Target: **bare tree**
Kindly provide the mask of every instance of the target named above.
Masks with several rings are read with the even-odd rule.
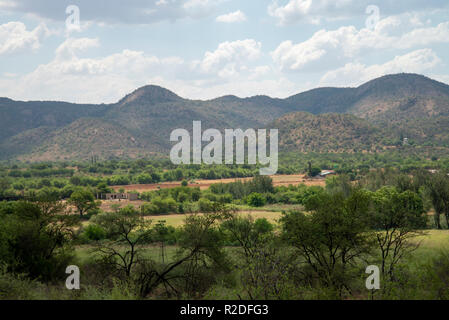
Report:
[[[129,279],[132,269],[137,263],[141,257],[141,246],[147,242],[150,236],[150,231],[151,221],[147,220],[136,210],[132,207],[128,207],[111,213],[102,214],[94,218],[94,221],[105,230],[110,241],[98,243],[96,250],[102,254],[104,261],[124,273]]]

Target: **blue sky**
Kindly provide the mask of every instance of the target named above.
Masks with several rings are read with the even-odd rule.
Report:
[[[207,99],[229,94],[242,97],[265,94],[275,97],[284,97],[320,86],[356,86],[384,74],[404,72],[420,73],[449,84],[449,67],[447,60],[449,49],[449,2],[445,0],[277,0],[130,0],[0,0],[0,95],[18,100],[58,100],[87,103],[115,102],[126,94],[143,85],[154,84],[165,87],[186,98]],[[66,11],[67,7],[75,5],[79,10],[79,26],[73,10]]]

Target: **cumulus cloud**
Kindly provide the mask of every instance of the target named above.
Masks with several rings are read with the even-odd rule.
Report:
[[[279,25],[287,25],[301,21],[304,22],[317,24],[324,20],[333,20],[366,15],[366,8],[374,3],[372,0],[290,0],[286,3],[280,4],[278,0],[273,0],[268,7],[268,14],[277,19]],[[378,6],[380,10],[381,14],[386,14],[390,15],[413,11],[421,11],[445,8],[449,8],[449,3],[438,0],[430,0],[426,1],[416,0],[384,0]]]
[[[270,93],[277,95],[285,93],[295,86],[282,76],[273,80],[266,77],[271,71],[270,67],[257,64],[261,49],[261,43],[251,39],[220,43],[214,51],[206,51],[202,60],[186,61],[179,57],[160,57],[143,52],[126,49],[120,52],[98,58],[82,58],[81,53],[89,54],[89,50],[101,46],[97,38],[68,38],[56,49],[54,59],[47,63],[39,65],[34,71],[21,76],[0,78],[0,84],[2,95],[17,99],[42,100],[61,100],[86,103],[115,102],[134,89],[147,84],[161,85],[189,98],[210,98],[218,96],[223,92],[244,96],[255,94]]]
[[[69,38],[63,42],[56,50],[56,60],[76,58],[76,53],[81,52],[93,47],[99,47],[99,40],[96,38]]]
[[[344,26],[337,29],[328,31],[323,29],[317,32],[310,38],[303,42],[295,44],[291,41],[283,41],[272,53],[272,57],[275,63],[279,66],[281,70],[290,72],[307,70],[312,69],[317,70],[332,67],[340,63],[345,63],[358,57],[363,53],[378,50],[409,49],[418,46],[424,46],[436,43],[449,43],[449,22],[442,23],[435,27],[426,27],[414,29],[405,33],[396,32],[404,26],[410,24],[410,19],[405,20],[404,17],[393,16],[382,20],[377,24],[373,30],[365,28],[359,30],[353,26]]]
[[[15,12],[33,15],[41,18],[59,21],[63,21],[67,18],[66,9],[69,5],[76,4],[80,10],[80,16],[82,21],[92,21],[97,23],[118,24],[150,24],[162,21],[173,21],[185,18],[200,18],[212,14],[217,6],[222,0],[137,0],[130,1],[116,0],[79,0],[74,3],[72,0],[42,0],[38,1],[34,0],[0,0],[0,9],[9,12]]]
[[[45,24],[41,24],[32,30],[27,30],[26,25],[21,22],[10,22],[5,24],[0,25],[0,55],[7,54],[11,54],[27,50],[36,50],[40,48],[43,38],[47,37],[50,33]]]
[[[404,72],[409,73],[427,73],[431,71],[441,64],[441,59],[430,49],[420,49],[404,55],[398,56],[391,60],[383,64],[366,65],[361,63],[349,63],[342,67],[328,72],[321,78],[320,83],[321,86],[339,86],[343,83],[350,86],[357,86],[367,81],[384,75]]]
[[[221,43],[215,51],[211,52],[209,51],[205,53],[204,58],[200,61],[194,61],[194,67],[205,73],[216,73],[223,77],[228,77],[236,74],[241,70],[245,69],[248,62],[253,61],[260,57],[262,44],[253,39],[248,39],[244,40],[240,40],[229,42],[229,41]]]
[[[161,58],[138,51],[128,50],[98,58],[80,58],[80,53],[99,46],[99,40],[94,38],[68,38],[55,51],[54,59],[48,63],[40,65],[30,73],[10,79],[6,78],[0,80],[0,87],[2,87],[2,95],[32,100],[63,100],[75,102],[114,102],[137,87],[154,82],[160,82],[158,77],[149,75],[161,75],[170,78],[174,75],[186,71],[177,69],[184,68],[184,60],[178,57],[171,57]]]
[[[228,23],[230,23],[243,22],[247,20],[246,15],[241,11],[240,10],[227,14],[218,16],[216,19],[217,22]]]
[[[396,46],[400,48],[408,48],[417,45],[428,45],[434,43],[449,43],[449,22],[444,22],[435,27],[424,28],[420,28],[413,30],[408,33],[404,34],[399,40]]]

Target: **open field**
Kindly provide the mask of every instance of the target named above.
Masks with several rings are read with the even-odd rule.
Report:
[[[325,179],[308,179],[305,175],[301,174],[295,175],[275,175],[271,176],[274,186],[284,186],[293,185],[304,184],[308,186],[325,186]],[[133,191],[143,192],[154,191],[160,189],[172,188],[181,186],[181,182],[163,182],[165,183],[153,184],[137,184],[121,186],[111,186],[117,192],[121,187],[126,191],[124,192]],[[247,181],[252,179],[252,177],[248,178],[233,178],[227,179],[205,180],[195,180],[195,182],[189,184],[189,187],[200,187],[201,190],[204,190],[208,188],[213,184],[222,183],[230,183],[238,181]]]
[[[165,221],[167,226],[179,227],[183,225],[185,221],[186,217],[193,215],[191,214],[167,214],[165,215],[158,215],[146,216],[145,218],[154,222]],[[255,220],[262,218],[266,218],[270,222],[275,224],[282,214],[281,211],[275,211],[253,210],[242,210],[244,211],[239,211],[235,214],[242,216],[251,216]],[[90,221],[85,221],[82,223],[84,227],[85,226],[89,225]],[[133,204],[136,202],[128,203],[129,204]],[[201,213],[198,214],[201,215]]]
[[[449,248],[449,230],[428,230],[426,235],[422,236],[417,239],[418,241],[422,241],[421,246],[424,250],[424,248],[431,249],[438,249]]]
[[[416,239],[416,241],[421,241],[420,247],[412,255],[408,260],[408,263],[414,264],[416,268],[420,268],[422,263],[428,261],[440,251],[449,248],[449,230],[428,230],[426,235]],[[94,247],[90,245],[82,245],[76,247],[76,255],[81,261],[85,262],[91,255]],[[144,248],[145,256],[159,261],[161,258],[161,247],[158,245],[149,245]],[[159,216],[160,220],[165,220],[170,224],[177,227],[183,223],[185,216],[177,215],[173,215],[171,216]],[[177,246],[170,246],[166,245],[164,249],[166,259],[169,260],[173,258],[178,248]],[[271,216],[265,212],[252,212],[251,215],[255,218],[277,219],[276,215],[272,214]],[[234,250],[230,246],[227,251]]]
[[[415,259],[415,263],[419,266],[420,261],[427,261],[431,259],[437,255],[440,251],[449,249],[449,230],[426,230],[426,234],[415,239],[416,242],[420,242],[420,247],[413,253],[413,257],[417,257],[419,259]]]
[[[183,225],[185,221],[186,217],[193,215],[191,214],[173,214],[169,215],[157,215],[145,217],[154,222],[161,221],[165,221],[168,226],[178,227]],[[255,211],[241,211],[237,212],[237,215],[242,216],[251,216],[254,220],[262,218],[266,219],[272,223],[276,223],[281,216],[281,212],[277,212],[261,211],[253,210]]]

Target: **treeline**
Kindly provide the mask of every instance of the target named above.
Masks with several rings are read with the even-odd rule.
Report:
[[[221,166],[198,166],[199,170],[193,167],[172,169],[156,168],[150,165],[136,172],[130,170],[127,173],[110,175],[86,174],[79,170],[74,174],[74,169],[50,169],[48,168],[37,171],[41,174],[30,174],[30,170],[24,169],[12,169],[0,171],[0,199],[4,198],[21,197],[28,198],[42,191],[56,193],[58,191],[63,199],[70,195],[70,190],[76,187],[88,187],[95,188],[99,185],[116,186],[124,186],[132,184],[150,184],[154,183],[201,179],[242,178],[251,177],[257,174],[258,170],[256,166],[237,166],[233,167]]]
[[[217,165],[211,166],[197,165],[175,166],[167,159],[157,159],[147,160],[120,160],[80,162],[41,163],[31,164],[21,163],[10,165],[0,165],[0,199],[6,199],[29,198],[43,192],[60,193],[62,199],[69,197],[74,186],[96,188],[100,183],[109,186],[137,184],[146,184],[175,181],[202,179],[240,178],[257,176],[259,168],[255,165],[235,165],[231,166]],[[422,148],[418,150],[411,148],[403,148],[379,153],[368,154],[356,153],[352,154],[324,153],[310,153],[306,154],[288,153],[281,154],[278,174],[287,174],[308,173],[310,163],[315,174],[321,170],[334,170],[339,174],[348,175],[352,181],[360,180],[372,170],[378,168],[395,168],[404,173],[409,173],[422,169],[432,169],[449,170],[449,160],[443,150],[438,154],[438,150]]]

